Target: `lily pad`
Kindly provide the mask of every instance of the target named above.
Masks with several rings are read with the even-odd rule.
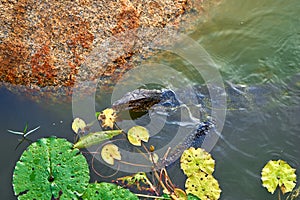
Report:
[[[262,170],[261,175],[262,185],[267,188],[268,191],[273,194],[278,186],[279,186],[283,194],[287,192],[291,192],[295,186],[296,184],[296,176],[295,172],[296,170],[292,168],[289,164],[282,160],[273,161],[271,160],[266,164]]]
[[[121,187],[111,183],[107,183],[104,182],[100,183],[93,183],[89,184],[89,185],[83,196],[82,195],[83,200],[108,200],[112,199],[117,200],[124,200],[122,199],[131,200],[138,200],[138,198],[135,194],[131,193],[128,189],[125,189]]]
[[[188,194],[192,194],[196,196],[202,200],[215,200],[220,198],[221,188],[220,190],[218,182],[211,174],[207,174],[203,172],[199,172],[187,178],[186,183],[185,182],[186,191]]]
[[[199,198],[194,195],[190,194],[188,194],[188,200],[201,200]]]
[[[101,156],[103,160],[107,163],[111,165],[114,165],[114,161],[115,159],[117,160],[121,160],[121,155],[119,151],[117,146],[113,144],[108,144],[104,146],[101,151]]]
[[[19,200],[26,199],[51,199],[52,197],[56,198],[60,197],[61,200],[66,199],[76,199],[83,194],[87,187],[89,180],[89,170],[87,162],[84,156],[80,153],[78,149],[72,149],[73,144],[64,139],[51,137],[41,139],[31,144],[23,153],[16,165],[13,176],[13,184],[15,195],[17,195]]]
[[[130,128],[128,132],[127,137],[130,143],[136,146],[141,146],[142,142],[142,141],[147,142],[148,142],[149,138],[149,134],[148,130],[144,127],[140,126],[135,126],[131,128]]]
[[[191,176],[195,173],[204,172],[208,174],[212,174],[214,170],[215,162],[211,155],[204,150],[200,148],[196,149],[192,147],[184,151],[182,155],[180,160],[181,164],[181,168],[187,176]]]
[[[102,126],[104,127],[108,127],[112,129],[113,129],[114,123],[116,119],[116,114],[115,110],[111,109],[112,108],[108,108],[104,110],[99,114],[98,119],[102,121]]]
[[[81,131],[83,131],[87,125],[85,124],[87,123],[83,122],[85,121],[79,118],[75,118],[72,123],[72,130],[77,134]]]

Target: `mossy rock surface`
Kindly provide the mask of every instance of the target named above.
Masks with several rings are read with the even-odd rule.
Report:
[[[41,139],[33,143],[24,151],[16,165],[13,176],[13,186],[15,194],[20,199],[48,199],[60,197],[60,200],[67,199],[78,199],[84,192],[88,186],[89,178],[89,170],[87,162],[85,158],[78,149],[73,149],[73,144],[64,139],[53,137]]]

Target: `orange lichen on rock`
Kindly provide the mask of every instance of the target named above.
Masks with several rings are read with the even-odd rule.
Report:
[[[40,95],[52,93],[59,96],[71,95],[72,88],[77,81],[94,81],[104,78],[109,85],[116,83],[122,76],[127,71],[136,66],[136,60],[147,58],[152,54],[142,48],[147,45],[161,28],[168,28],[175,29],[183,27],[196,19],[202,11],[202,4],[204,0],[150,0],[146,1],[134,0],[91,0],[69,1],[62,0],[50,1],[20,0],[16,1],[0,1],[0,83],[22,86],[18,88],[28,92],[38,91]],[[136,30],[150,28],[151,35],[139,36],[138,42],[135,36]],[[104,59],[91,59],[90,57],[102,53]],[[116,38],[122,45],[117,45],[113,42],[109,42],[111,38]],[[99,62],[86,63],[88,59]],[[17,87],[12,87],[13,91]]]
[[[116,27],[112,29],[112,33],[115,34],[123,32],[126,30],[135,29],[133,28],[138,28],[140,24],[139,21],[139,12],[137,11],[129,0],[121,0],[121,4],[122,4],[121,8],[121,12],[116,18],[118,22]]]
[[[57,70],[55,69],[53,59],[50,54],[50,46],[49,48],[50,43],[48,40],[45,45],[44,45],[32,56],[31,60],[32,74],[33,82],[37,81],[37,83],[40,87],[44,87],[50,85],[57,85],[58,82],[57,77]]]
[[[25,45],[21,42],[17,40],[13,43],[9,41],[0,44],[0,79],[3,81],[16,84],[24,84],[24,78],[25,80],[27,76],[25,69],[24,71],[23,67],[25,68],[26,64],[26,60],[29,58],[29,54],[27,50]],[[25,83],[27,86],[28,84],[29,83]]]
[[[69,82],[66,83],[65,86],[69,86],[74,84],[75,75],[78,73],[78,68],[84,61],[84,59],[82,55],[84,54],[84,49],[88,49],[87,50],[91,48],[94,40],[94,35],[89,32],[90,26],[91,25],[87,22],[82,21],[78,21],[78,26],[77,30],[73,35],[72,33],[73,37],[67,42],[67,44],[69,48],[72,53],[72,56],[71,61],[68,62],[70,69]]]

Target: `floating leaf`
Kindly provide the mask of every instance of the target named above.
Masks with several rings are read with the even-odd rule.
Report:
[[[89,170],[87,162],[84,156],[80,153],[78,149],[72,149],[73,144],[64,139],[51,137],[41,139],[31,144],[23,153],[15,168],[13,176],[13,184],[15,195],[17,195],[19,199],[51,199],[52,197],[57,198],[60,196],[60,200],[67,199],[76,199],[83,194],[88,184],[90,178],[89,175]]]
[[[284,161],[282,160],[278,160],[276,161],[270,161],[266,164],[262,170],[261,175],[262,185],[267,188],[268,191],[273,194],[277,187],[278,186],[279,186],[283,194],[287,192],[291,192],[295,186],[296,184],[296,176],[295,172],[296,170],[294,169]]]
[[[113,129],[114,123],[116,119],[116,115],[115,110],[111,109],[112,108],[108,108],[106,109],[99,114],[98,119],[102,121],[102,127],[111,127],[109,128]]]
[[[117,146],[113,144],[108,144],[104,146],[101,151],[101,156],[103,160],[107,163],[111,165],[114,165],[114,161],[115,159],[117,160],[121,160],[121,155],[119,151]]]
[[[214,170],[215,161],[214,160],[209,153],[200,148],[196,149],[192,147],[186,150],[185,150],[181,157],[180,161],[181,163],[181,168],[187,176],[190,176],[194,174],[202,171],[208,174],[212,174]]]
[[[87,125],[86,124],[83,120],[79,118],[75,118],[73,121],[72,126],[72,130],[77,134],[81,131],[83,131]]]
[[[125,189],[121,187],[111,183],[107,183],[104,182],[100,183],[95,183],[89,184],[89,185],[83,196],[82,195],[83,200],[108,200],[112,199],[117,200],[124,200],[122,199],[131,200],[138,200],[138,198],[135,194],[131,193],[128,189]]]
[[[144,142],[148,142],[149,138],[149,134],[148,130],[144,127],[140,126],[135,126],[131,128],[130,128],[127,135],[128,139],[130,143],[136,146],[141,146],[141,142],[144,141]]]
[[[203,172],[199,172],[194,174],[187,179],[185,184],[186,190],[186,192],[192,194],[196,196],[202,200],[214,200],[219,199],[221,191],[219,187],[218,181],[210,174],[207,174]]]
[[[98,144],[103,141],[113,138],[113,137],[122,133],[122,130],[110,130],[106,131],[102,131],[98,132],[90,133],[86,135],[81,137],[78,142],[74,144],[74,148],[85,148]]]

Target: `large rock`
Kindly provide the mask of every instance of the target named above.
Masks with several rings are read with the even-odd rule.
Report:
[[[54,1],[47,0],[43,1],[25,0],[2,0],[0,6],[0,82],[14,92],[21,92],[35,98],[60,96],[69,97],[73,87],[78,78],[83,80],[94,79],[101,77],[112,83],[119,79],[123,73],[135,66],[135,61],[150,55],[141,49],[145,43],[155,36],[155,32],[138,37],[139,43],[133,47],[132,43],[135,39],[130,32],[147,28],[158,30],[167,27],[176,30],[184,31],[193,29],[193,24],[212,2],[201,0],[110,0],[94,1],[90,0]],[[112,36],[124,40],[124,48],[102,65],[82,67],[88,56]],[[114,48],[109,48],[105,51],[115,52]]]

